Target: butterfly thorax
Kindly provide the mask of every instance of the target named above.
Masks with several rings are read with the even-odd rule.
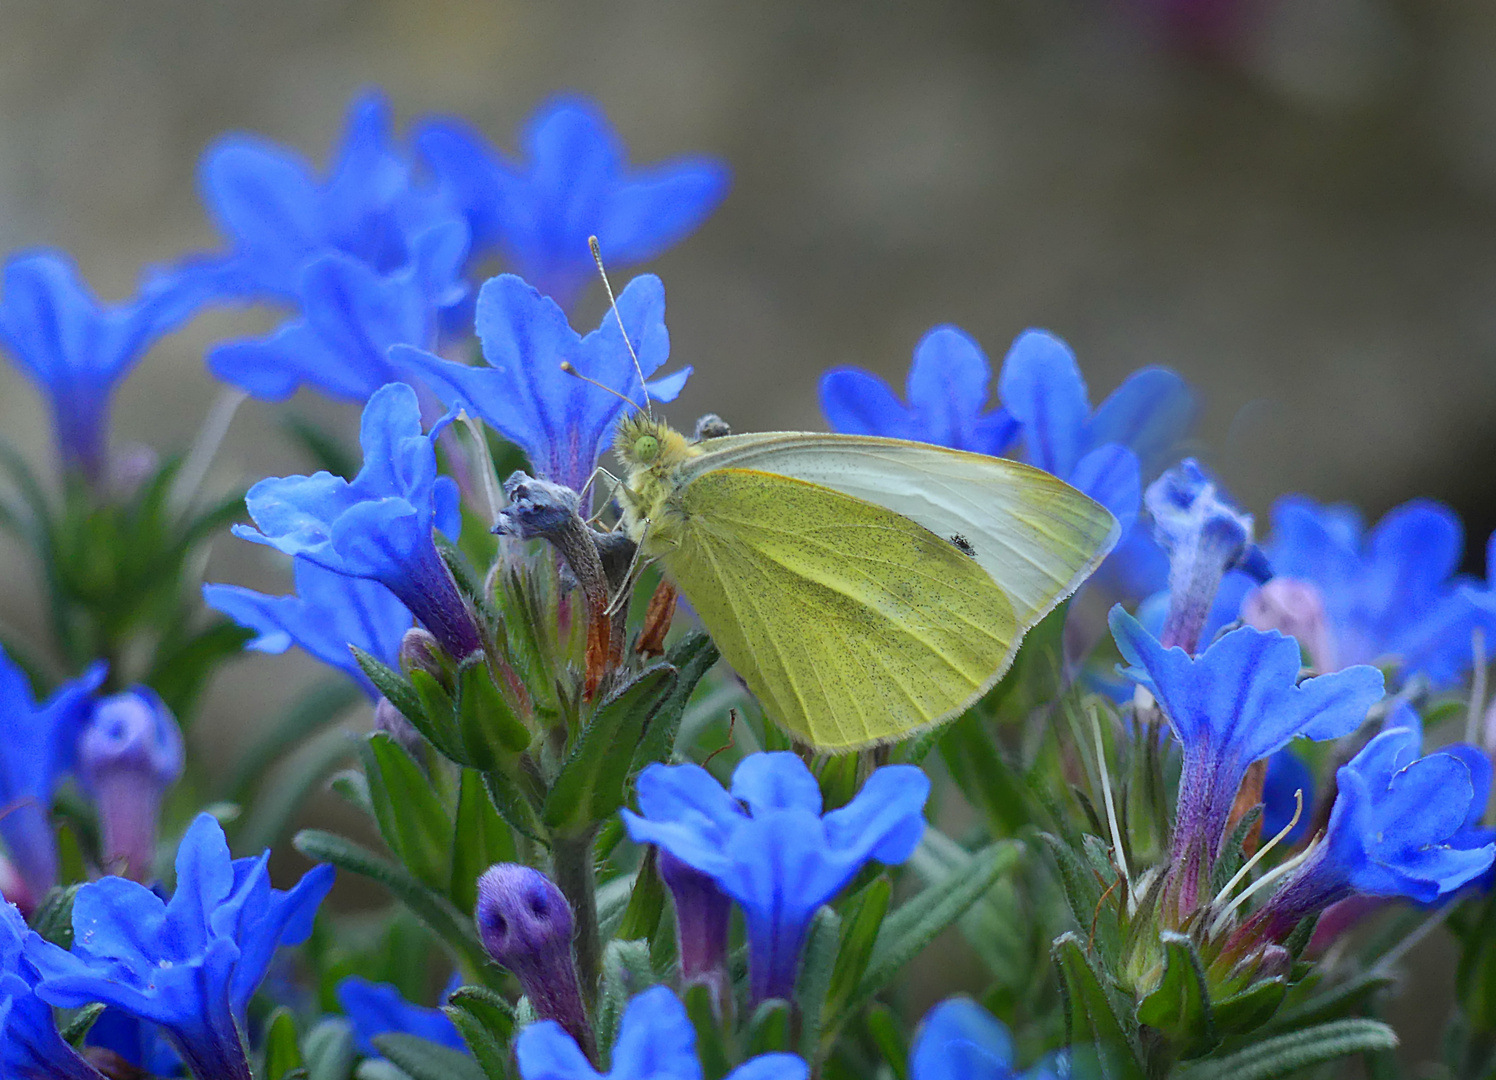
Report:
[[[625,527],[634,540],[644,546],[646,555],[653,555],[675,546],[685,519],[678,501],[682,485],[679,474],[685,464],[702,452],[681,433],[643,413],[637,413],[620,421],[615,441],[615,451],[626,466],[625,485],[618,493]]]

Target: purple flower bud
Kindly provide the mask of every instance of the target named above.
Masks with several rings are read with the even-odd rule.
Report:
[[[400,666],[404,671],[423,670],[441,680],[446,677],[441,645],[433,634],[421,627],[410,627],[404,634],[400,642],[398,654]]]
[[[174,717],[156,693],[143,686],[99,701],[79,742],[79,771],[97,806],[102,833],[104,866],[126,877],[143,882],[149,878],[154,861],[160,805],[165,791],[181,776],[184,756],[182,737]]]
[[[485,951],[516,976],[540,1019],[556,1020],[592,1056],[595,1043],[582,1001],[572,952],[573,914],[560,888],[540,871],[521,865],[506,863],[490,867],[479,879],[476,921]]]
[[[1242,605],[1241,616],[1243,622],[1260,630],[1277,630],[1298,640],[1314,667],[1321,671],[1339,670],[1334,640],[1326,612],[1322,593],[1315,584],[1291,578],[1277,577],[1266,582],[1247,596]]]
[[[683,985],[701,981],[711,988],[719,1011],[729,999],[729,979],[727,969],[727,957],[731,901],[711,877],[696,870],[667,851],[659,849],[658,872],[671,892],[675,910],[681,980]]]

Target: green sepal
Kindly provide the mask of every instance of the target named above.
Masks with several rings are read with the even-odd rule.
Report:
[[[897,1080],[907,1080],[908,1072],[907,1066],[909,1047],[903,1028],[895,1013],[885,1004],[879,1002],[874,1004],[867,1010],[865,1023],[869,1036]]]
[[[510,828],[498,814],[484,787],[482,774],[470,769],[463,769],[460,775],[456,821],[451,843],[451,873],[447,891],[454,905],[461,911],[474,911],[477,899],[477,879],[486,869],[497,863],[519,861],[519,854]]]
[[[1164,930],[1158,938],[1164,953],[1164,969],[1159,983],[1139,1001],[1135,1012],[1138,1022],[1161,1031],[1172,1042],[1177,1056],[1187,1058],[1206,1053],[1219,1043],[1203,963],[1188,936]]]
[[[1392,1029],[1379,1021],[1358,1018],[1341,1020],[1270,1038],[1228,1056],[1194,1064],[1176,1073],[1178,1080],[1273,1080],[1350,1054],[1383,1052],[1396,1048],[1399,1040]]]
[[[727,1040],[721,1019],[718,1015],[712,989],[704,983],[696,982],[685,987],[681,995],[688,1016],[696,1033],[697,1052],[701,1062],[705,1080],[722,1080],[731,1069]]]
[[[555,837],[575,837],[585,834],[624,805],[633,749],[637,746],[649,721],[677,685],[677,670],[668,664],[659,664],[647,669],[601,703],[594,712],[591,720],[577,740],[552,785],[541,813],[542,821]]]
[[[1131,1039],[1120,1018],[1123,1014],[1117,1007],[1087,955],[1079,935],[1069,932],[1054,940],[1050,953],[1058,970],[1063,999],[1066,1034],[1065,1042],[1082,1061],[1095,1064],[1109,1080],[1143,1080],[1144,1075]]]
[[[842,933],[842,919],[831,906],[824,906],[816,914],[809,929],[799,976],[796,983],[795,998],[801,1023],[799,1053],[810,1062],[819,1056],[825,1018],[832,1014],[828,1007],[829,993],[837,963]]]
[[[488,1080],[482,1068],[474,1058],[460,1051],[406,1033],[389,1033],[373,1037],[373,1044],[383,1055],[414,1080]]]
[[[1050,833],[1041,833],[1042,837],[1054,858],[1061,886],[1076,923],[1088,931],[1094,921],[1097,929],[1096,946],[1101,955],[1114,962],[1118,955],[1117,927],[1115,921],[1097,916],[1105,890],[1091,870],[1091,863],[1060,838]]]
[[[467,970],[500,978],[479,940],[472,918],[456,909],[446,897],[425,886],[403,867],[388,861],[346,838],[318,830],[302,830],[293,840],[293,847],[309,859],[328,862],[340,869],[372,879],[382,885],[446,945]]]
[[[59,1034],[64,1041],[75,1048],[81,1045],[94,1024],[105,1008],[104,1004],[95,1002],[80,1008],[59,1030]]]
[[[634,754],[632,770],[635,774],[649,763],[668,761],[673,754],[681,719],[695,687],[717,661],[720,655],[715,645],[705,633],[696,632],[687,635],[667,652],[663,662],[677,670],[677,680],[669,695],[653,715]]]
[[[664,913],[666,888],[657,870],[658,849],[652,845],[645,849],[626,907],[614,936],[622,940],[641,940],[652,941],[658,931]]]
[[[789,1002],[775,997],[760,1003],[749,1018],[746,1028],[746,1056],[750,1058],[767,1053],[790,1053],[794,1051],[792,1040],[793,1005]]]
[[[527,750],[532,740],[532,732],[519,717],[494,683],[485,659],[478,654],[460,669],[457,679],[458,694],[456,716],[460,737],[470,762],[479,769],[492,770],[507,756]]]
[[[300,1046],[294,1018],[290,1010],[283,1006],[275,1010],[266,1026],[263,1042],[263,1067],[260,1074],[264,1080],[284,1080],[293,1071],[306,1069]]]
[[[471,1015],[499,1043],[506,1044],[511,1040],[517,1029],[515,1009],[506,998],[486,986],[466,985],[458,988],[448,997],[448,1007],[459,1009]]]
[[[599,1052],[603,1057],[603,1066],[608,1068],[610,1050],[616,1039],[619,1024],[629,1000],[655,984],[656,980],[651,964],[648,942],[615,940],[608,943],[603,953],[598,1001],[595,1013],[595,1025]]]
[[[510,1080],[509,1055],[505,1045],[494,1036],[474,1015],[462,1008],[449,1004],[442,1007],[442,1012],[458,1031],[475,1060],[488,1080]]]
[[[432,889],[445,893],[450,886],[452,875],[452,823],[434,790],[429,777],[399,744],[383,733],[374,733],[360,747],[372,802],[381,834],[392,852],[422,883]]]
[[[361,669],[384,697],[444,756],[457,763],[472,766],[451,714],[450,698],[446,698],[446,714],[428,715],[424,697],[432,696],[428,685],[425,696],[418,691],[414,679],[405,676],[354,645],[350,645],[350,650]],[[421,675],[440,691],[440,686],[426,671],[412,672]]]
[[[1268,1022],[1282,1005],[1289,988],[1287,979],[1274,977],[1256,983],[1233,994],[1214,1000],[1212,1004],[1216,1029],[1224,1037],[1239,1035],[1254,1031]]]
[[[523,783],[518,777],[502,770],[493,770],[482,773],[484,787],[497,813],[516,831],[526,838],[549,846],[549,842],[535,805],[526,793]]]
[[[351,1026],[348,1021],[340,1017],[332,1017],[323,1020],[311,1029],[303,1041],[302,1049],[309,1080],[350,1080],[358,1057]]]
[[[45,940],[65,950],[70,950],[73,944],[74,936],[72,921],[73,903],[82,884],[73,884],[49,890],[33,914],[30,927]]]

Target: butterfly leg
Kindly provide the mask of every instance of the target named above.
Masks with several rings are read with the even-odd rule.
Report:
[[[616,593],[610,602],[606,611],[609,616],[616,615],[628,601],[642,573],[654,560],[650,559],[641,560],[641,555],[648,536],[650,525],[649,519],[644,519],[643,528],[627,571]]]

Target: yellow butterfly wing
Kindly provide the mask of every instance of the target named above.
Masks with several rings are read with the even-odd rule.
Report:
[[[1050,474],[1020,463],[921,443],[878,437],[807,433],[757,433],[710,440],[681,469],[677,482],[688,483],[717,469],[740,468],[759,470],[796,478],[882,506],[920,524],[944,539],[960,536],[969,543],[977,563],[990,574],[1010,600],[1021,635],[1072,594],[1115,545],[1119,532],[1117,522],[1104,507]]]
[[[771,472],[716,467],[697,476],[679,490],[679,507],[685,518],[676,546],[660,553],[661,562],[695,608],[719,648],[775,720],[818,749],[843,750],[894,740],[960,714],[997,681],[1010,663],[1023,629],[1004,590],[977,561],[916,521],[871,502],[826,487]]]

